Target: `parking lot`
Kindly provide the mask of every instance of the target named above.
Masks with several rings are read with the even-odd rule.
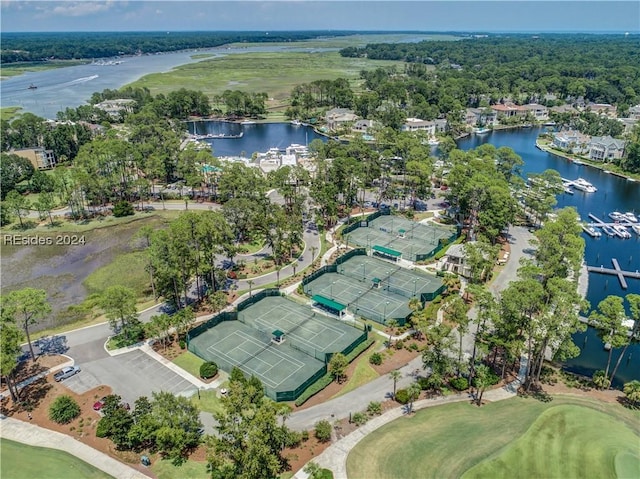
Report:
[[[195,391],[196,387],[191,383],[173,372],[143,352],[137,350],[120,356],[108,357],[80,364],[82,372],[60,383],[79,394],[101,385],[107,385],[112,387],[114,393],[120,395],[124,401],[133,404],[138,397],[143,396],[151,397],[152,392],[166,391],[176,394]]]

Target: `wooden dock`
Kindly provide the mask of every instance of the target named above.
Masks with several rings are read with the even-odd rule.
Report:
[[[640,271],[634,271],[636,272],[622,270],[619,265],[617,259],[612,258],[613,268],[605,268],[602,266],[599,267],[587,266],[587,270],[590,272],[595,272],[604,274],[608,274],[617,276],[622,288],[626,290],[628,287],[625,277],[636,279],[640,279]]]

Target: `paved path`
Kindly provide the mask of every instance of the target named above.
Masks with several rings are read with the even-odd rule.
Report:
[[[148,476],[67,435],[8,417],[2,416],[0,420],[0,437],[29,445],[58,449],[69,453],[118,479],[148,479]]]
[[[401,406],[393,409],[379,416],[372,419],[345,437],[333,444],[313,460],[317,465],[332,470],[334,479],[347,479],[346,463],[349,452],[365,437],[387,423],[406,415],[408,411],[406,406]],[[515,397],[518,388],[526,370],[526,360],[522,360],[517,380],[501,388],[488,391],[483,395],[483,401],[493,402]],[[414,411],[436,406],[458,402],[467,401],[471,399],[468,394],[457,394],[449,396],[416,401],[413,406]],[[310,476],[301,469],[292,477],[296,479],[306,479]]]

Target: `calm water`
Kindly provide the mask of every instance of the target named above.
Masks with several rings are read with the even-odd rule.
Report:
[[[572,206],[576,208],[581,218],[587,220],[590,212],[604,221],[610,221],[608,214],[613,211],[633,211],[640,214],[640,183],[627,180],[584,165],[578,165],[539,150],[535,146],[535,139],[542,130],[533,128],[507,131],[493,132],[486,135],[468,137],[458,142],[459,147],[466,150],[484,143],[511,147],[524,161],[523,172],[541,172],[547,169],[556,169],[564,179],[584,178],[598,188],[597,193],[584,193],[576,190],[574,195],[561,194],[558,198],[558,207]],[[633,234],[631,239],[624,240],[617,238],[602,237],[595,239],[583,234],[586,242],[585,257],[587,265],[611,267],[611,259],[616,257],[623,269],[634,271],[640,269],[640,236]],[[608,354],[603,348],[593,329],[589,328],[588,332],[576,334],[574,338],[577,345],[581,347],[582,353],[578,358],[568,361],[568,369],[584,374],[590,375],[597,369],[604,369]],[[627,279],[628,289],[623,291],[616,277],[594,273],[590,273],[587,298],[593,308],[608,295],[624,296],[629,293],[640,293],[640,279]],[[640,379],[640,345],[634,345],[628,349],[627,355],[631,354],[631,360],[623,359],[617,374],[618,384],[633,379]],[[617,359],[619,351],[614,351],[612,363]]]
[[[295,126],[288,123],[253,124],[244,125],[235,123],[216,121],[209,121],[205,122],[188,123],[189,133],[194,133],[194,125],[196,134],[214,134],[237,135],[243,133],[242,138],[234,138],[212,139],[203,140],[212,145],[214,155],[218,157],[223,156],[241,156],[250,157],[255,152],[264,152],[275,147],[283,149],[294,143],[303,145],[307,145],[315,139],[327,139],[317,134],[312,128],[304,126]]]

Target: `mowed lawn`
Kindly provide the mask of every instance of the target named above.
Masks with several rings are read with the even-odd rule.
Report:
[[[1,438],[0,443],[1,452],[0,471],[1,479],[31,479],[35,478],[44,479],[107,479],[113,477],[66,452],[54,449],[30,446]]]
[[[616,404],[607,404],[576,398],[555,397],[553,401],[545,403],[533,399],[515,398],[485,405],[481,409],[463,402],[425,409],[408,418],[402,418],[386,425],[364,438],[350,453],[347,460],[348,479],[400,478],[405,479],[457,477],[474,478],[560,478],[564,479],[594,477],[601,478],[640,478],[640,413],[627,410]]]

